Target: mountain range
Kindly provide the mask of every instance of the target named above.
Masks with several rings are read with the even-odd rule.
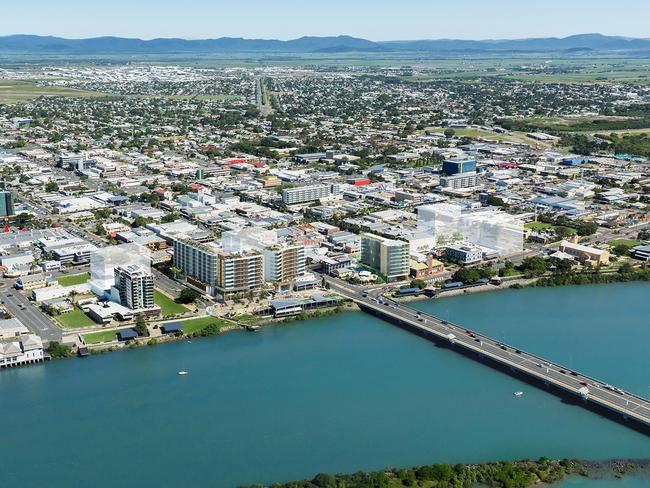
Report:
[[[423,52],[427,53],[476,52],[524,52],[635,51],[650,50],[650,39],[629,38],[596,34],[582,34],[561,38],[554,37],[505,40],[464,40],[452,39],[393,41],[378,42],[347,36],[317,37],[302,37],[294,40],[250,39],[226,37],[201,40],[191,40],[176,38],[163,38],[148,40],[117,37],[101,37],[82,39],[68,39],[59,37],[30,35],[0,36],[0,52],[11,53],[68,54],[164,54],[179,53],[194,54],[246,52],[286,53],[385,52]]]

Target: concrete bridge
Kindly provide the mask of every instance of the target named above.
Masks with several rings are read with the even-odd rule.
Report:
[[[365,312],[372,314],[428,339],[440,345],[472,358],[501,371],[544,389],[561,397],[629,427],[650,435],[650,401],[644,398],[584,374],[473,331],[467,328],[424,313],[385,297],[380,289],[365,290],[337,279],[326,278],[332,290],[352,300]]]

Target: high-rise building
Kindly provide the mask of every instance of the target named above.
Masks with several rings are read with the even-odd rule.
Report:
[[[131,309],[137,310],[154,308],[154,279],[152,273],[137,265],[128,265],[128,266],[115,268],[115,287],[118,291],[121,304]]]
[[[300,245],[285,245],[277,244],[277,245],[264,248],[261,251],[264,257],[264,279],[275,283],[277,288],[281,290],[290,289],[295,283],[297,278],[305,273],[305,257],[304,246]]]
[[[310,202],[318,200],[321,198],[329,197],[332,193],[332,185],[321,184],[317,185],[306,186],[284,189],[282,195],[283,202],[288,205]]]
[[[238,253],[255,250],[261,253],[264,259],[264,277],[265,281],[273,282],[278,290],[287,290],[292,288],[297,278],[305,273],[305,255],[304,246],[294,244],[289,241],[283,241],[279,239],[277,231],[254,227],[243,229],[242,230],[225,232],[222,238],[223,251]]]
[[[360,261],[378,271],[390,281],[409,276],[410,271],[409,262],[409,243],[402,241],[389,239],[372,234],[363,234],[361,237],[361,252]]]
[[[97,249],[90,253],[90,269],[91,277],[90,284],[92,292],[101,297],[106,296],[114,285],[115,276],[114,271],[117,267],[126,268],[131,265],[136,265],[147,272],[151,272],[151,252],[147,247],[134,243],[129,243],[116,246],[109,246]]]
[[[218,250],[201,243],[187,239],[174,239],[174,266],[179,269],[191,285],[201,289],[207,293],[214,295],[217,279],[217,272],[218,268],[217,257]]]
[[[461,242],[470,243],[481,247],[488,251],[493,251],[503,255],[511,255],[523,252],[524,232],[523,222],[517,215],[513,215],[494,208],[486,208],[474,209],[451,203],[440,203],[417,207],[419,231],[432,236],[435,241],[435,246],[441,246]]]
[[[260,292],[264,283],[263,268],[263,256],[257,252],[237,253],[225,253],[221,252],[217,254],[218,262],[218,268],[216,288],[216,295],[225,300],[231,299],[239,294],[245,295],[251,293],[255,294]]]
[[[477,169],[477,164],[475,160],[468,160],[460,158],[456,158],[443,161],[442,170],[444,174],[449,176],[454,175],[465,173],[475,173]]]
[[[479,185],[479,178],[478,174],[474,171],[475,172],[464,172],[449,176],[444,176],[440,178],[440,185],[442,188],[459,189],[473,188]]]
[[[174,240],[174,265],[182,271],[189,284],[219,298],[227,300],[238,294],[258,293],[264,284],[264,267],[262,254],[256,251],[232,252],[225,252],[215,247],[183,239]]]
[[[15,215],[14,204],[14,200],[12,192],[5,190],[0,190],[0,217],[6,217]]]

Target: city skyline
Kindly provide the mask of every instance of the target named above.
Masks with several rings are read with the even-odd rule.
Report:
[[[94,2],[92,10],[78,0],[54,5],[43,0],[33,0],[30,16],[24,16],[24,8],[11,4],[3,7],[4,22],[0,30],[0,36],[19,34],[48,35],[77,39],[92,37],[111,36],[147,39],[160,38],[201,39],[227,37],[288,40],[306,36],[324,36],[347,35],[375,41],[434,39],[469,39],[474,40],[549,37],[563,37],[588,32],[627,37],[650,38],[644,21],[650,14],[650,5],[641,5],[631,0],[622,0],[616,9],[605,17],[600,14],[608,5],[604,0],[568,2],[553,0],[537,5],[522,4],[513,0],[502,0],[497,7],[472,0],[462,0],[452,5],[434,1],[422,6],[417,0],[407,0],[398,5],[384,0],[373,2],[363,0],[353,3],[334,0],[326,5],[308,5],[292,0],[280,2],[270,11],[261,0],[253,0],[244,6],[195,0],[178,10],[175,2],[146,0],[136,3],[117,0],[111,3]]]

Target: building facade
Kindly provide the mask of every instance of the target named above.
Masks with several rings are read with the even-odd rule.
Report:
[[[19,340],[4,342],[0,342],[0,367],[12,367],[39,362],[44,359],[44,351],[42,341],[39,336],[32,335],[21,336]]]
[[[469,173],[461,173],[449,176],[444,176],[440,178],[440,184],[442,188],[457,189],[473,188],[478,186],[479,178],[478,174],[475,172],[471,172]]]
[[[445,175],[455,175],[465,173],[475,173],[477,169],[477,163],[475,160],[457,159],[451,159],[443,161],[442,170]]]
[[[15,215],[14,202],[13,194],[9,191],[5,190],[0,192],[0,217],[6,217]]]
[[[247,253],[218,253],[217,258],[218,267],[217,270],[217,279],[215,289],[215,295],[224,300],[232,299],[239,295],[256,294],[260,292],[264,283],[264,260],[262,254],[255,252]]]
[[[481,248],[467,244],[462,244],[455,246],[448,246],[445,250],[445,254],[448,259],[463,264],[468,264],[477,263],[481,261],[483,257],[483,252]]]
[[[596,266],[597,265],[605,265],[609,264],[609,259],[610,255],[608,251],[586,246],[580,244],[567,241],[562,241],[559,248],[559,251],[570,255],[582,263]]]
[[[264,280],[274,282],[278,290],[285,290],[290,289],[295,284],[298,277],[304,274],[305,270],[305,255],[304,246],[300,245],[275,245],[262,250],[264,261]]]
[[[227,300],[234,298],[238,294],[260,293],[264,282],[264,259],[262,254],[256,251],[244,252],[223,252],[216,248],[188,240],[174,240],[174,265],[181,270],[190,285],[220,299]]]
[[[152,274],[136,264],[125,267],[119,267],[115,268],[115,286],[119,293],[120,300],[121,304],[133,310],[146,309],[150,309],[155,307],[154,298],[154,279]]]
[[[364,264],[378,271],[390,281],[394,281],[398,279],[407,277],[410,271],[409,260],[410,253],[408,243],[403,241],[387,239],[373,234],[363,234],[361,237],[361,246],[360,261]]]
[[[174,266],[180,269],[183,275],[187,278],[189,283],[207,293],[213,295],[217,281],[217,274],[218,264],[217,251],[203,244],[194,241],[186,240],[174,240]]]
[[[282,193],[282,199],[284,203],[288,205],[304,203],[316,201],[322,198],[330,197],[332,190],[331,185],[310,185],[312,186],[307,186],[284,189]]]

